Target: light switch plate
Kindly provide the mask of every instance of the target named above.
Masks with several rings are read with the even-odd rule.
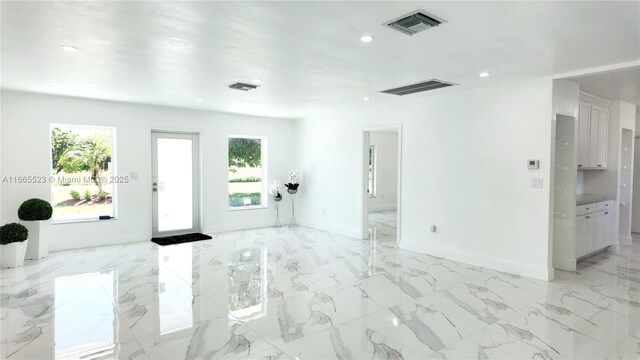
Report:
[[[532,178],[531,181],[531,188],[536,189],[542,189],[543,187],[543,178]]]

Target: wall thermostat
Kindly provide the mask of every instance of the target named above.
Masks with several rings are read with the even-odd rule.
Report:
[[[528,160],[528,169],[539,169],[539,160]]]

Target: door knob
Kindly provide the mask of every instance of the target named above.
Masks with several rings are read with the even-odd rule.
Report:
[[[152,182],[154,183],[151,185],[156,186],[159,184],[157,182]]]
[[[155,187],[151,190],[153,190],[153,192],[157,192],[158,190],[159,189]]]

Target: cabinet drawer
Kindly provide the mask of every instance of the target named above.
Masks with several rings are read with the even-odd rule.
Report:
[[[613,208],[613,200],[607,200],[609,201],[598,202],[596,205],[596,211],[608,210],[612,210]]]
[[[582,215],[594,212],[596,208],[596,204],[594,203],[590,203],[592,204],[587,204],[576,206],[576,215]]]

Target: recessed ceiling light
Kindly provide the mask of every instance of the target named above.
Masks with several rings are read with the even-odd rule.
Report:
[[[253,82],[253,83],[257,84],[261,84],[262,83],[262,79],[257,78],[252,80]]]
[[[487,77],[491,75],[491,73],[489,72],[482,72],[478,75],[481,77]]]
[[[203,102],[203,99],[198,98],[198,99],[195,100],[200,103]]]
[[[372,41],[373,40],[373,36],[369,35],[363,35],[360,39],[362,42],[367,43]]]
[[[191,45],[190,41],[184,39],[176,38],[169,38],[166,40],[166,44],[174,48],[174,49],[178,49],[180,50],[189,48]]]
[[[364,97],[363,100],[366,101],[370,101],[370,97]]]
[[[63,45],[65,46],[61,46],[61,49],[66,51],[69,52],[76,52],[79,50],[76,47],[68,45]]]

